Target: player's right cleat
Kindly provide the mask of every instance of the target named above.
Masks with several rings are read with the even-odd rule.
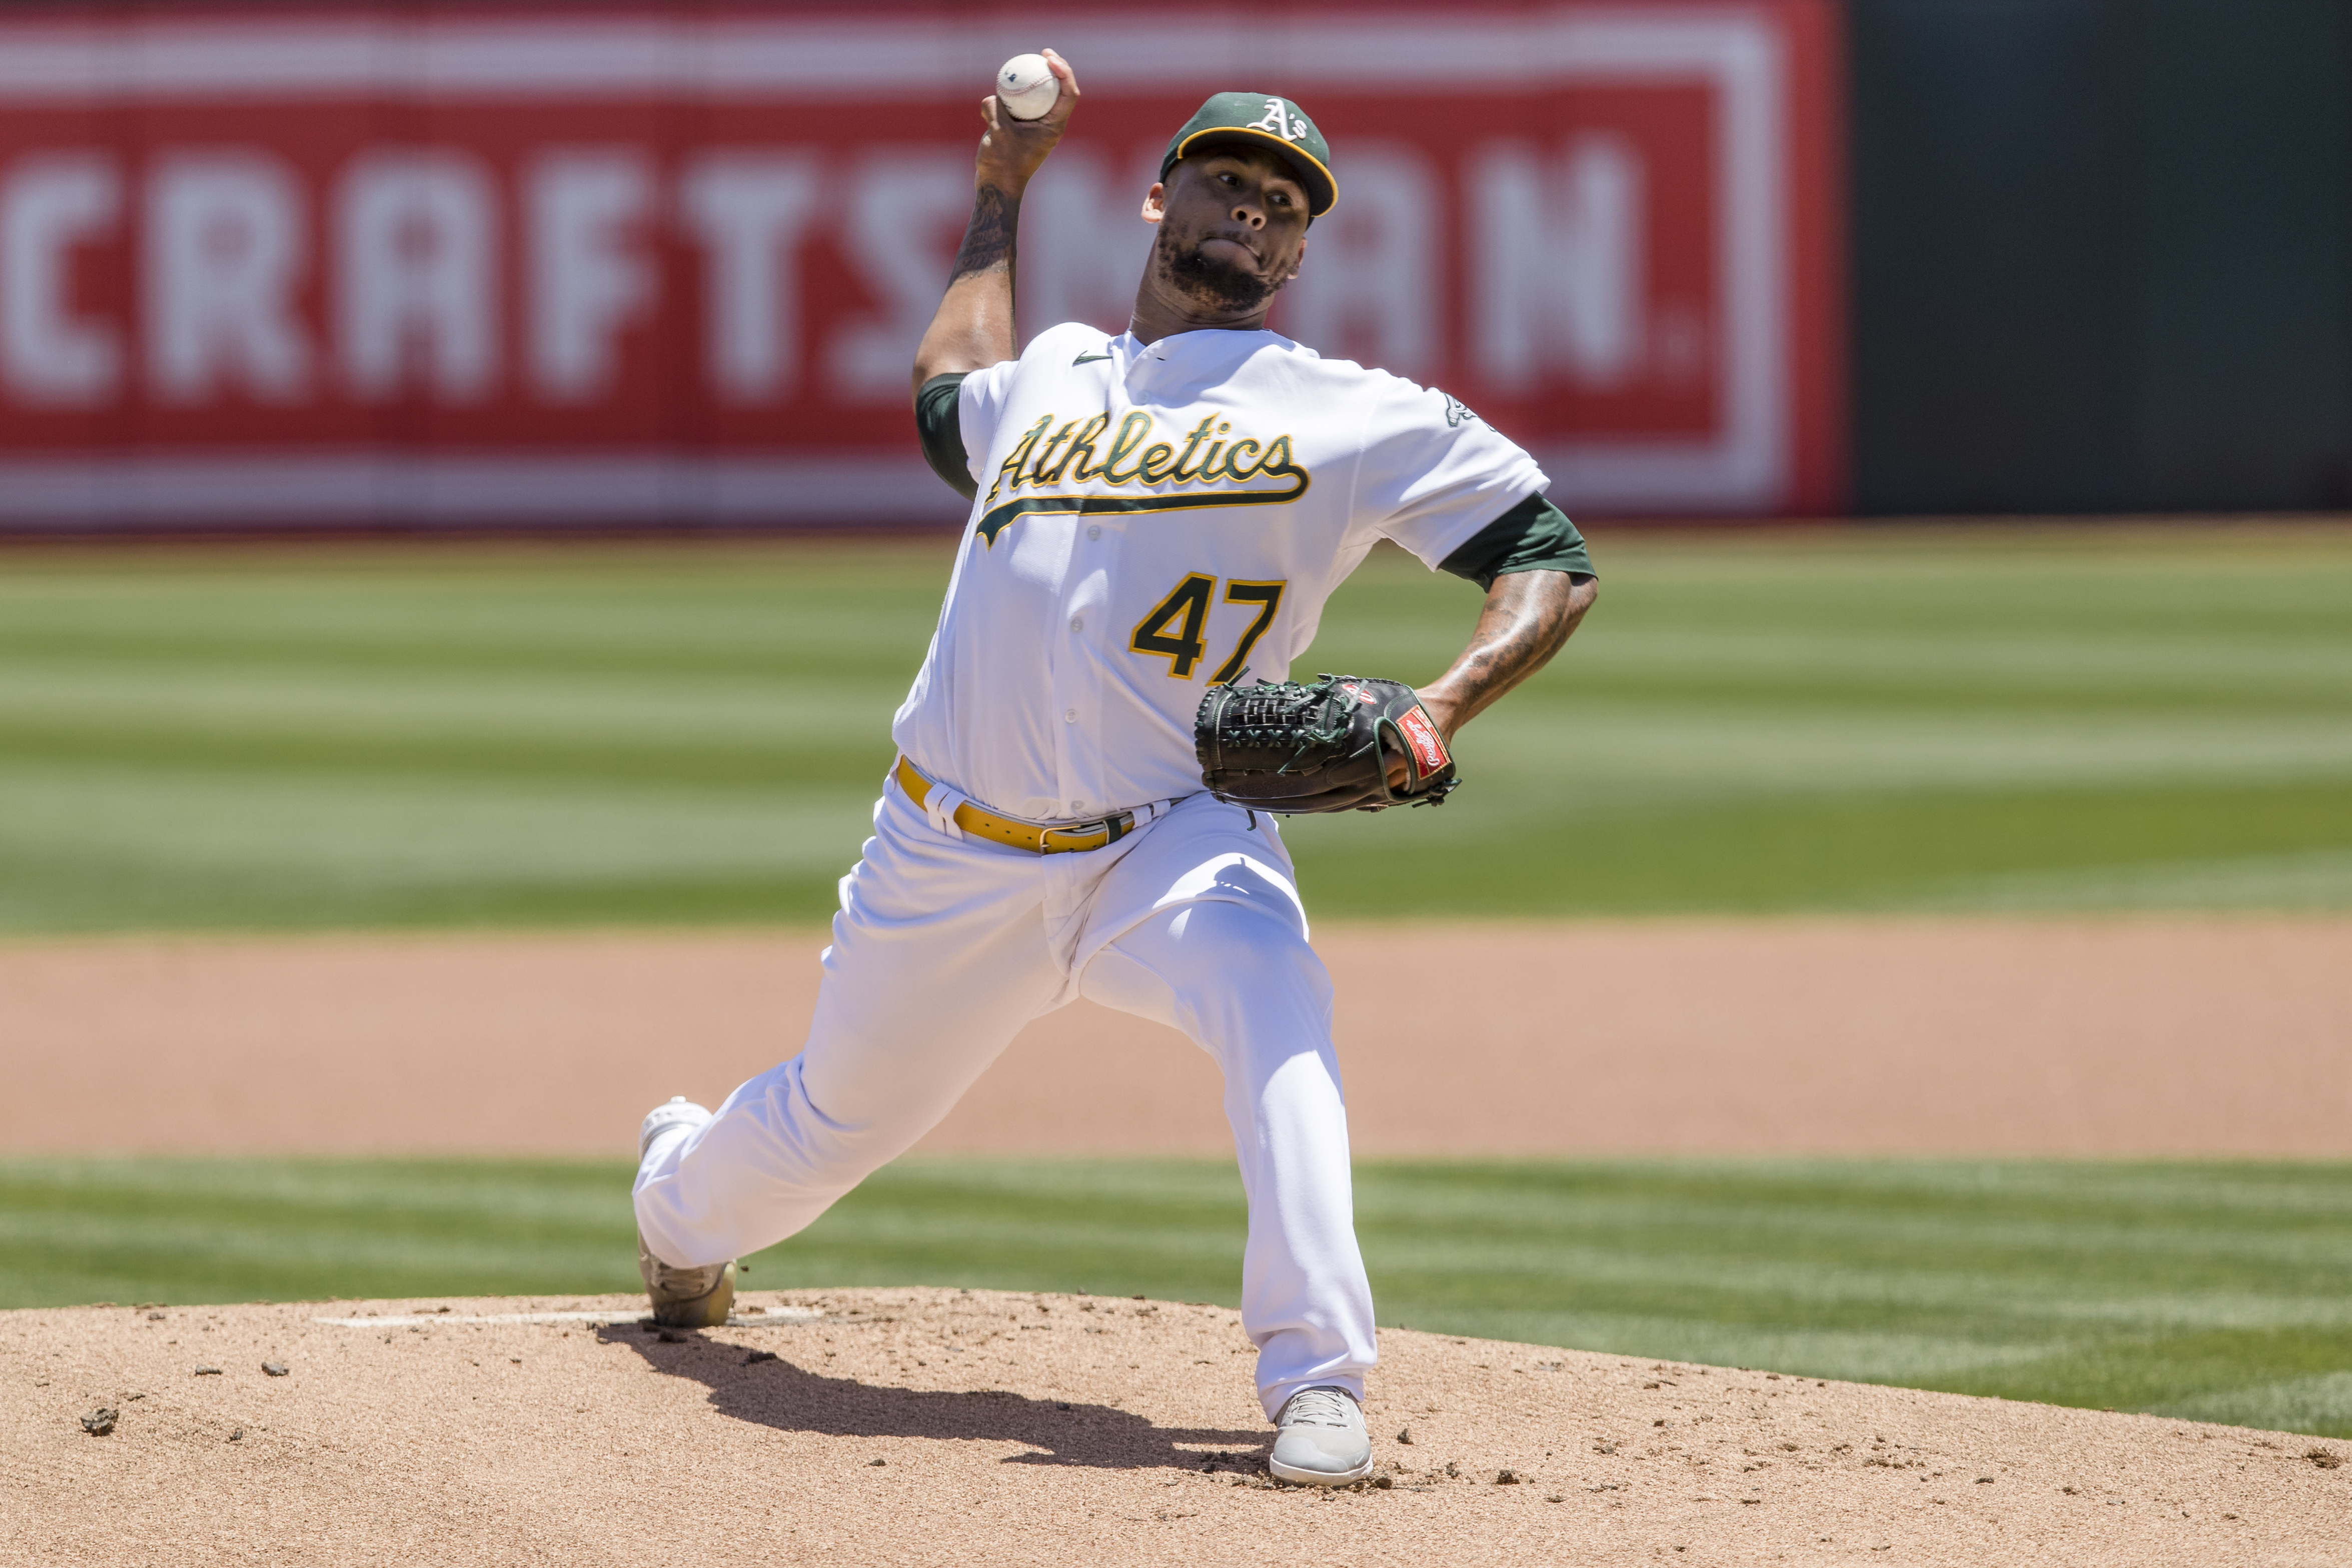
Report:
[[[640,1144],[641,1163],[656,1139],[669,1129],[679,1127],[690,1129],[698,1127],[712,1119],[712,1113],[704,1107],[688,1101],[682,1096],[674,1096],[670,1101],[648,1113],[641,1124]]]
[[[655,1322],[670,1327],[711,1327],[726,1323],[734,1295],[735,1266],[733,1260],[699,1268],[676,1268],[651,1254],[640,1233],[638,1239],[640,1271],[648,1293]]]
[[[1315,1385],[1293,1395],[1276,1417],[1277,1436],[1269,1460],[1269,1472],[1278,1479],[1299,1484],[1339,1486],[1363,1479],[1372,1471],[1372,1453],[1364,1418],[1357,1401],[1342,1388]]]
[[[677,1268],[653,1255],[640,1231],[637,1239],[641,1277],[648,1292],[654,1321],[668,1327],[706,1327],[724,1324],[732,1305],[736,1269],[733,1261],[694,1268]],[[663,1135],[688,1135],[711,1119],[709,1110],[678,1096],[648,1113],[641,1126],[641,1163]]]

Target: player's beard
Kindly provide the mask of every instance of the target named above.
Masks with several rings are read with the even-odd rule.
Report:
[[[1162,228],[1155,238],[1156,268],[1160,277],[1174,288],[1223,314],[1248,315],[1261,308],[1287,279],[1276,279],[1206,254],[1200,240],[1181,245],[1169,230]]]

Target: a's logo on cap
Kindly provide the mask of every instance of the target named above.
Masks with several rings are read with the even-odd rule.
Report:
[[[1266,101],[1266,113],[1261,120],[1243,128],[1265,130],[1289,141],[1297,141],[1312,131],[1303,116],[1291,117],[1283,100],[1277,98],[1269,98]]]

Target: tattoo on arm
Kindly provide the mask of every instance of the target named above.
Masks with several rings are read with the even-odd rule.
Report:
[[[1452,668],[1423,695],[1439,698],[1450,711],[1448,727],[1456,728],[1540,668],[1565,644],[1598,593],[1594,580],[1560,571],[1532,571],[1499,577],[1488,596],[1472,640]]]
[[[982,184],[976,191],[972,214],[953,267],[950,283],[1002,267],[1009,274],[1013,266],[1019,212],[1019,196],[1008,194],[994,185]]]
[[[976,187],[971,216],[940,304],[917,349],[911,388],[917,390],[938,373],[976,371],[1012,357],[1016,350],[1013,319],[1013,263],[1020,207],[1020,194],[984,182]]]

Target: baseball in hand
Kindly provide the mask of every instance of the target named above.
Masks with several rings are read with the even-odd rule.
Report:
[[[1025,120],[1037,119],[1049,111],[1059,98],[1059,85],[1044,56],[1033,53],[1017,56],[1004,63],[995,77],[995,95],[1001,107],[1013,118]]]

